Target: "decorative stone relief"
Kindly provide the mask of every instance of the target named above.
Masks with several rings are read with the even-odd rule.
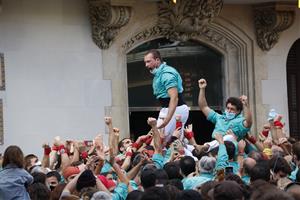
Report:
[[[209,0],[211,1],[203,0],[178,0],[175,5],[172,1],[166,0],[158,2],[158,20],[157,24],[163,32],[165,37],[172,39],[184,41],[188,40],[193,34],[198,34],[206,31],[206,27],[208,23],[218,16],[222,8],[223,4],[223,0]]]
[[[93,40],[100,49],[108,49],[114,39],[117,35],[121,27],[127,24],[130,18],[131,12],[131,8],[127,6],[121,6],[111,5],[110,0],[88,0],[89,8],[89,14],[92,27],[92,36]]]
[[[211,26],[209,25],[204,27],[201,32],[195,32],[184,35],[189,39],[194,39],[199,40],[199,37],[201,40],[208,41],[209,44],[210,43],[214,44],[214,45],[219,47],[225,51],[233,46],[232,42],[230,41],[220,33],[215,29]],[[160,37],[165,36],[166,31],[165,33],[164,31],[160,26],[156,25],[156,26],[151,27],[136,34],[128,40],[125,43],[122,47],[127,51],[137,44],[139,44],[143,42],[143,41],[147,41]]]
[[[279,38],[281,32],[289,28],[293,23],[295,14],[294,9],[295,5],[286,3],[284,4],[278,2],[276,3],[267,3],[254,6],[254,21],[255,25],[257,42],[260,48],[264,51],[269,51],[278,42]]]

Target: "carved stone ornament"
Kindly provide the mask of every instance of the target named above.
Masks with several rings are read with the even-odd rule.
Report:
[[[254,20],[256,32],[257,42],[259,47],[264,51],[269,51],[278,42],[279,38],[281,32],[289,28],[293,23],[295,14],[294,9],[295,5],[278,3],[267,3],[254,6]]]
[[[188,37],[186,33],[185,36],[189,38],[187,39],[192,39],[205,41],[219,47],[225,51],[226,51],[234,45],[221,33],[217,30],[210,26],[204,26],[206,27],[201,29],[203,30],[200,32],[188,33]],[[151,27],[140,32],[136,34],[128,40],[126,41],[122,47],[127,51],[137,44],[139,44],[145,41],[147,41],[155,39],[159,37],[164,36],[165,32],[162,28],[156,25],[156,26]]]
[[[169,0],[163,0],[158,3],[158,24],[159,28],[163,31],[166,37],[172,39],[186,41],[191,37],[191,34],[200,33],[206,29],[206,25],[219,15],[223,5],[223,0],[177,0],[176,4]]]
[[[111,5],[110,0],[88,0],[89,8],[89,14],[92,27],[92,36],[93,40],[100,49],[108,49],[114,39],[117,35],[121,27],[127,24],[130,18],[131,12],[131,8],[127,6],[121,6]]]

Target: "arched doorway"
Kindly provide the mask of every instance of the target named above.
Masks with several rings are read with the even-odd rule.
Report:
[[[160,52],[164,61],[169,65],[175,67],[181,75],[183,80],[184,92],[184,100],[190,108],[190,115],[188,120],[188,124],[193,124],[193,128],[198,142],[203,142],[211,140],[211,133],[214,126],[206,120],[203,114],[199,111],[198,104],[198,95],[199,91],[198,84],[198,80],[203,77],[208,81],[208,86],[206,94],[207,100],[211,108],[220,112],[223,106],[224,92],[224,82],[223,56],[218,52],[198,42],[190,40],[186,42],[174,41],[164,38],[159,38],[144,43],[130,51],[127,55],[127,70],[128,96],[130,129],[131,137],[136,137],[141,134],[145,134],[149,128],[146,122],[148,116],[157,117],[160,106],[158,102],[154,97],[152,91],[152,76],[145,67],[143,59],[146,52],[151,49],[158,49]]]
[[[300,39],[299,39],[294,42],[294,43],[289,51],[287,61],[287,74],[288,102],[289,118],[290,136],[296,138],[296,139],[300,139],[300,89]]]

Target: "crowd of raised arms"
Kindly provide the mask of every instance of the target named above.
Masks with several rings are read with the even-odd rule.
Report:
[[[176,130],[167,138],[163,128],[159,128],[156,118],[148,117],[149,132],[142,135],[134,141],[129,138],[120,138],[119,133],[123,131],[113,127],[112,117],[106,117],[103,121],[109,129],[108,141],[104,141],[103,134],[99,134],[87,141],[66,140],[55,136],[53,143],[41,145],[41,149],[44,153],[41,159],[36,156],[39,152],[23,156],[22,150],[17,146],[12,145],[7,147],[1,159],[0,182],[0,199],[6,200],[15,199],[50,200],[78,199],[89,200],[111,199],[118,200],[191,200],[195,199],[216,200],[233,200],[252,199],[267,200],[276,199],[285,200],[300,199],[300,174],[298,170],[300,163],[300,142],[284,133],[284,124],[281,115],[272,110],[269,114],[264,127],[258,128],[259,132],[250,134],[252,119],[246,96],[228,98],[226,105],[226,112],[219,114],[208,107],[205,97],[206,80],[199,79],[199,107],[209,121],[215,124],[215,128],[212,134],[212,141],[197,145],[191,125],[183,126],[180,115],[176,115]],[[233,109],[235,115],[231,115]]]

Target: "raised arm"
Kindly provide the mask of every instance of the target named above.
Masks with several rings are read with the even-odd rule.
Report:
[[[200,89],[199,92],[198,100],[198,104],[200,108],[200,109],[206,117],[207,117],[209,113],[212,110],[208,107],[205,95],[205,89],[207,85],[207,83],[205,79],[201,79],[198,81],[199,89]]]
[[[153,118],[149,117],[147,121],[147,122],[151,127],[153,131],[153,137],[154,145],[155,153],[160,154],[162,154],[162,148],[161,141],[158,129],[156,126],[157,126],[157,122],[155,118]]]
[[[240,99],[243,105],[243,112],[245,120],[244,120],[243,124],[246,128],[250,128],[252,124],[252,116],[249,106],[247,98],[247,96],[243,95],[240,98]]]
[[[174,115],[178,102],[178,92],[177,88],[173,87],[168,89],[168,94],[170,98],[170,99],[168,107],[168,111],[167,115],[162,124],[158,127],[159,129],[163,128],[169,123],[172,118],[173,114]]]

